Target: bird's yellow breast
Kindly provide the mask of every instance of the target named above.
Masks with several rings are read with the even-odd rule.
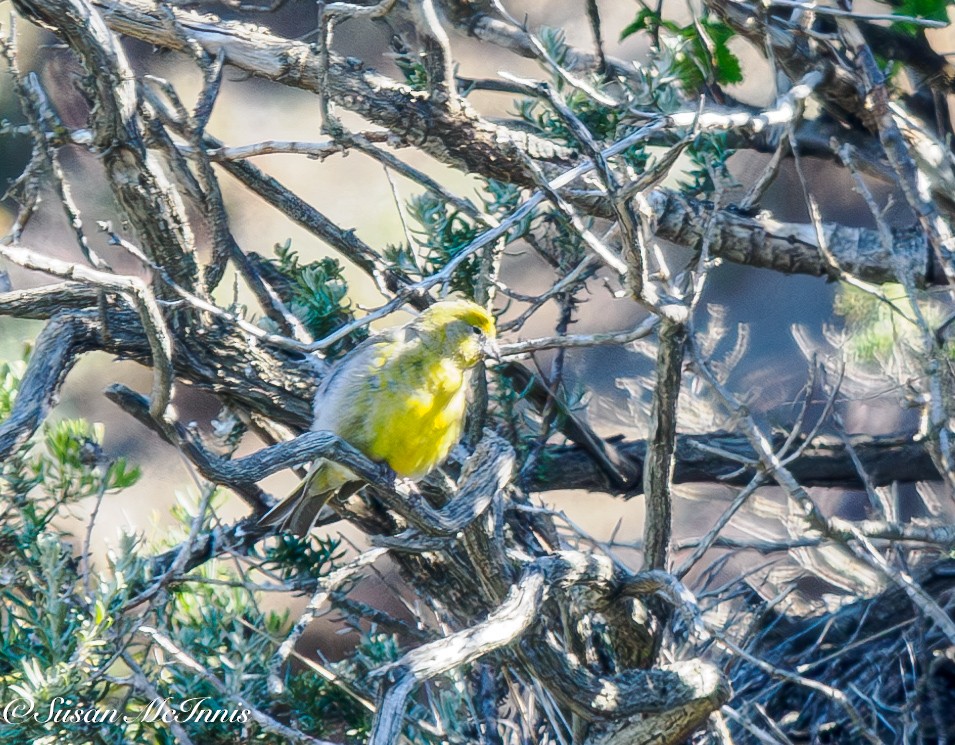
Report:
[[[376,397],[376,405],[369,416],[369,432],[372,436],[366,452],[374,459],[386,462],[397,474],[409,478],[419,478],[435,468],[448,454],[460,437],[466,413],[467,401],[466,371],[452,361],[444,359],[429,361],[418,359],[398,363],[402,369],[389,376],[389,381],[403,380],[407,385],[395,385],[391,391],[384,391]]]

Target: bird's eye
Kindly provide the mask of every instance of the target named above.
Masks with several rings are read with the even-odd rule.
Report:
[[[479,335],[483,334],[483,330],[479,327],[477,326],[473,326],[472,325],[471,330],[475,335]]]

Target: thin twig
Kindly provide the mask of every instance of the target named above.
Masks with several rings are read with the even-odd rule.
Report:
[[[124,295],[138,311],[150,346],[154,373],[150,407],[151,414],[159,421],[163,421],[171,399],[174,382],[174,375],[171,362],[172,344],[163,315],[152,293],[145,283],[138,277],[113,274],[57,259],[50,258],[22,246],[0,245],[0,256],[22,267],[46,273],[64,279],[78,281]]]

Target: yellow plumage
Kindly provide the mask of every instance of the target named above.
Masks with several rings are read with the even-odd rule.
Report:
[[[313,430],[334,432],[375,461],[385,462],[400,476],[417,480],[441,464],[460,437],[466,414],[470,372],[485,355],[496,355],[494,318],[482,307],[469,301],[453,299],[434,304],[406,326],[371,337],[343,358],[325,379],[316,396]],[[303,534],[309,530],[322,506],[338,489],[356,490],[360,485],[356,476],[346,468],[323,459],[317,459],[299,489],[260,519],[260,525]]]

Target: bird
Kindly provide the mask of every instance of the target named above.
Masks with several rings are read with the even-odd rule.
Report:
[[[312,430],[333,432],[375,462],[387,464],[398,476],[412,480],[421,479],[443,462],[460,438],[466,417],[472,370],[486,358],[499,359],[494,316],[483,307],[467,299],[451,298],[434,303],[406,325],[371,336],[342,358],[325,377],[315,396]],[[310,531],[322,507],[337,493],[347,496],[361,489],[361,480],[349,469],[324,458],[316,458],[300,485],[286,498],[257,520],[261,528],[304,536]]]

